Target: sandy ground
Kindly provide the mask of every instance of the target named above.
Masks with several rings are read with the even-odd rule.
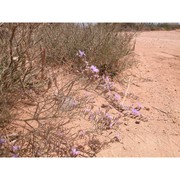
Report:
[[[131,79],[131,83],[129,84],[128,93],[135,96],[127,97],[124,105],[133,105],[138,102],[144,107],[140,112],[149,120],[147,121],[138,121],[132,118],[124,118],[120,119],[121,123],[118,133],[120,134],[120,142],[114,142],[100,151],[97,155],[97,157],[180,157],[180,50],[180,30],[178,31],[162,31],[144,32],[138,35],[137,38],[135,49],[136,58],[138,63],[125,73],[125,76],[119,75],[115,80],[116,88],[121,92],[128,89],[126,87],[127,84],[118,83],[118,78],[121,82],[122,79]],[[81,129],[85,130],[89,128],[92,128],[89,121],[84,121],[84,116],[70,124],[75,127],[77,126]],[[107,104],[106,100],[102,97],[96,94],[93,98],[96,107],[100,107],[104,104]],[[63,76],[58,79],[57,78],[58,86],[62,86],[62,82],[69,78],[69,76]],[[114,135],[110,133],[111,129],[105,134],[109,137]],[[24,115],[27,116],[26,110]],[[91,96],[91,92],[90,94],[87,96]]]
[[[130,92],[131,92],[139,96],[139,101],[145,106],[150,109],[144,113],[150,118],[147,122],[141,122],[140,124],[136,124],[134,120],[130,120],[121,128],[121,136],[122,142],[113,144],[109,147],[101,151],[98,155],[100,157],[180,157],[180,30],[175,31],[165,31],[143,32],[137,38],[136,46],[135,50],[137,59],[139,62],[138,66],[133,68],[131,72],[132,74],[133,80],[130,86]]]

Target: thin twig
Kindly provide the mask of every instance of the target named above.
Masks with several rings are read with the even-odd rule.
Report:
[[[169,113],[162,110],[156,107],[152,106],[153,108],[163,113],[168,114],[169,114]]]
[[[131,79],[133,78],[130,77],[128,81],[128,85],[126,90],[125,93],[125,94],[121,103],[122,107],[124,103],[127,96],[130,85]]]

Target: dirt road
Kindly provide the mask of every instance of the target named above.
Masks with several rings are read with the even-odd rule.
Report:
[[[131,92],[139,96],[139,100],[144,106],[149,107],[149,110],[144,112],[149,118],[148,122],[141,122],[140,124],[136,124],[134,120],[128,122],[128,124],[124,125],[121,130],[121,135],[122,143],[116,143],[102,151],[97,155],[101,157],[180,157],[180,30],[175,31],[165,31],[143,32],[137,38],[135,51],[137,55],[136,57],[139,62],[138,67],[134,67],[132,70],[133,81],[130,88]]]

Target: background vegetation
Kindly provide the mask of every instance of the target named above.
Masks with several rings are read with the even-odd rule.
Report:
[[[116,30],[119,31],[133,31],[131,30],[138,31],[146,31],[163,30],[173,30],[180,29],[180,24],[178,23],[120,23],[122,24],[117,24],[116,26]]]

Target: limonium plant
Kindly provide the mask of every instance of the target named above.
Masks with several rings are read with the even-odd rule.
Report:
[[[23,107],[18,117],[25,114],[28,117],[19,119],[13,116],[12,121],[8,121],[7,126],[0,129],[0,157],[95,157],[105,146],[111,144],[114,137],[119,142],[122,139],[118,132],[122,123],[122,119],[126,116],[133,118],[141,118],[141,104],[138,108],[131,106],[125,108],[125,104],[121,103],[125,96],[115,90],[115,84],[110,74],[119,72],[119,57],[125,57],[131,48],[129,45],[133,36],[122,36],[119,40],[114,32],[107,33],[105,25],[95,25],[84,28],[70,24],[55,25],[47,24],[41,25],[31,24],[25,25],[12,24],[8,26],[2,24],[5,30],[9,29],[7,34],[8,38],[2,38],[5,45],[1,54],[4,68],[1,72],[1,76],[6,80],[14,74],[15,80],[5,82],[2,89],[15,82],[15,86],[8,89],[18,90],[19,97],[15,103],[22,99],[30,104]],[[82,89],[88,92],[88,90],[99,96],[102,96],[108,105],[97,107],[96,98],[92,102],[80,96]],[[68,80],[64,83],[64,76],[60,77],[61,81],[57,81],[61,71],[63,75],[67,75],[64,70],[66,63],[69,74],[76,78]],[[77,132],[73,122],[79,122],[82,120],[91,125],[86,127],[77,126]],[[107,139],[102,140],[100,137],[105,131]],[[23,130],[15,135],[14,134],[19,127]],[[73,28],[79,31],[67,31],[68,28]],[[4,92],[6,96],[1,95],[2,99],[10,96]],[[5,114],[4,118],[8,117],[8,113],[1,112]],[[104,72],[101,68],[106,66]],[[51,63],[57,65],[51,67]],[[112,137],[108,136],[111,132]],[[123,63],[125,61],[120,59]],[[8,32],[11,36],[8,36]]]

